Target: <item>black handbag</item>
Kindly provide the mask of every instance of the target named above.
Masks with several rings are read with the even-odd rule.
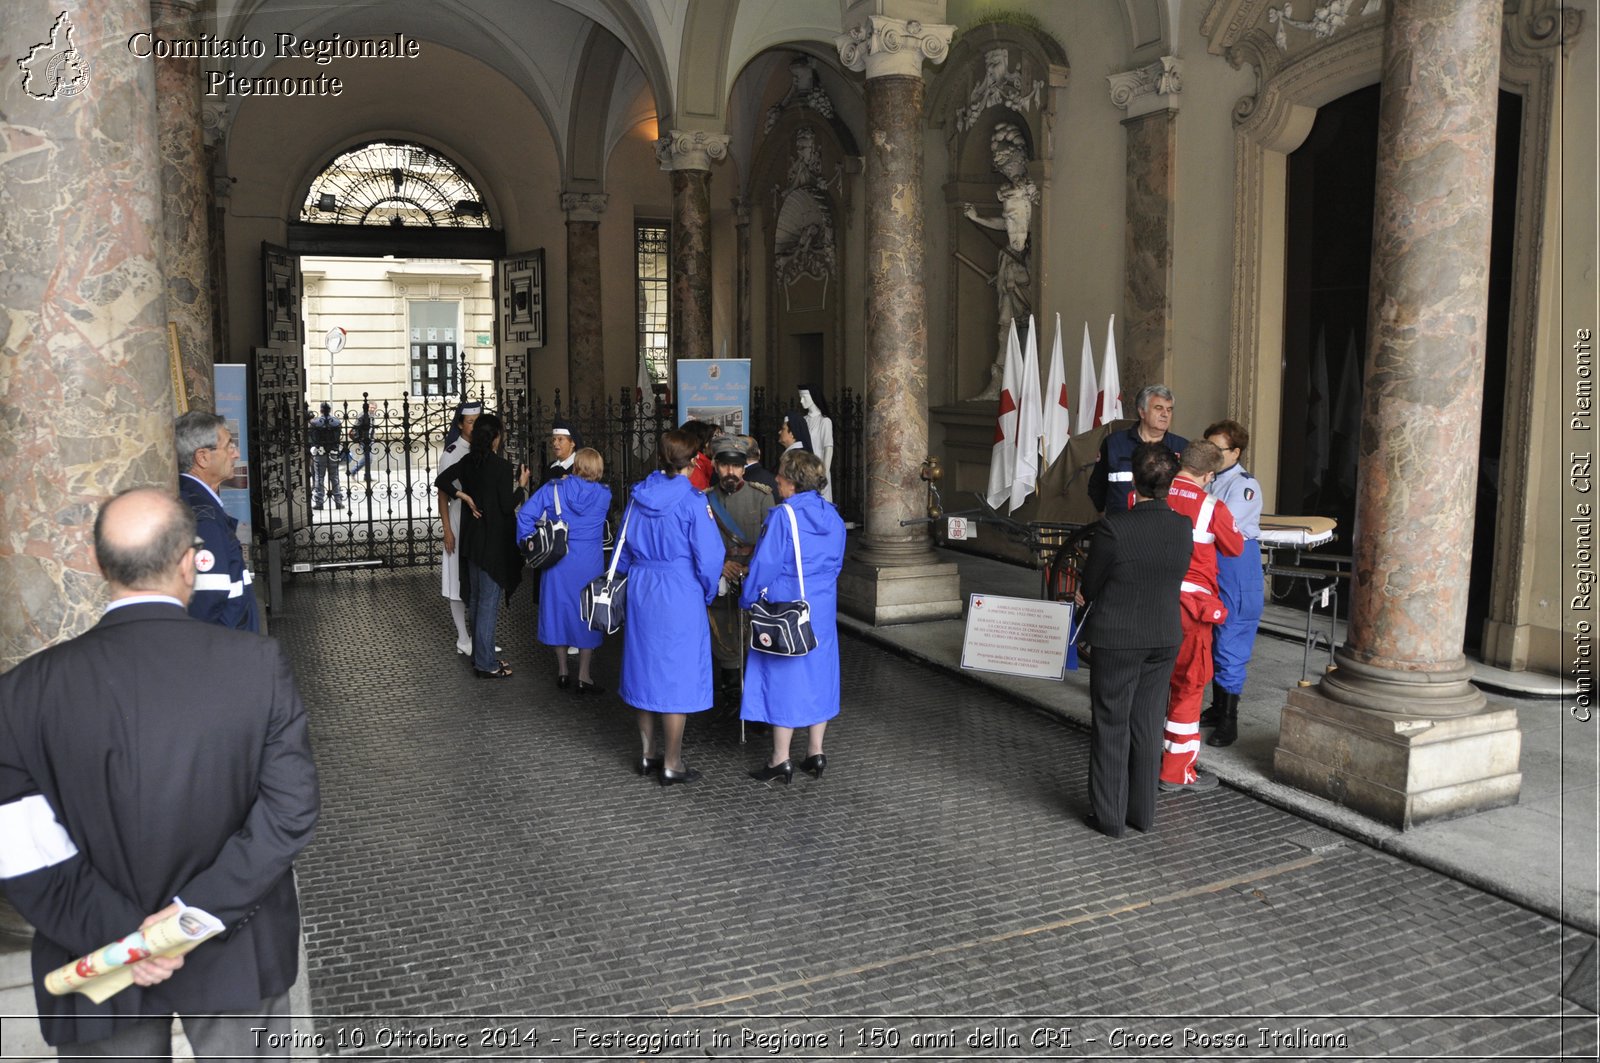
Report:
[[[614,634],[622,627],[625,615],[627,575],[617,576],[616,570],[625,539],[627,520],[626,514],[607,573],[597,578],[584,587],[580,597],[580,609],[582,620],[592,630],[607,634]]]
[[[803,656],[818,645],[811,621],[809,604],[805,599],[803,569],[796,517],[791,507],[786,504],[779,507],[787,513],[790,525],[801,597],[797,601],[768,602],[763,588],[760,599],[750,608],[750,648],[755,651],[782,656]]]
[[[522,539],[519,545],[527,565],[536,570],[548,568],[563,558],[567,554],[569,529],[562,516],[558,486],[552,486],[555,502],[555,518],[541,517],[535,524],[531,533]]]

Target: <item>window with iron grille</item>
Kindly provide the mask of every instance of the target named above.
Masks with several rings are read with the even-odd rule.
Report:
[[[668,222],[653,220],[636,220],[636,261],[637,329],[639,353],[654,382],[662,383],[670,381],[671,357],[669,344],[670,256],[670,231]]]
[[[455,302],[418,300],[409,303],[410,317],[409,340],[411,394],[418,397],[452,395],[460,393],[460,379],[458,374],[459,330],[459,304]]]
[[[487,228],[492,224],[481,194],[462,170],[449,159],[421,145],[380,140],[348,150],[329,163],[311,183],[299,216],[302,222],[369,226]]]

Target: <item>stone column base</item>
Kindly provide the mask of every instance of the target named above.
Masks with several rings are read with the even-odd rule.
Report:
[[[898,566],[879,566],[852,559],[845,562],[837,584],[839,609],[848,615],[876,626],[958,618],[962,609],[959,568],[955,563],[939,562]]]
[[[1403,830],[1431,820],[1455,817],[1517,803],[1520,791],[1520,734],[1516,709],[1494,707],[1470,715],[1446,718],[1411,718],[1361,709],[1332,700],[1316,689],[1291,689],[1280,721],[1280,735],[1273,762],[1276,779]]]

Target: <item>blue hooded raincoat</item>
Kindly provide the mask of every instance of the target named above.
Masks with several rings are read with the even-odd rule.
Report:
[[[805,655],[790,658],[756,651],[747,654],[741,714],[744,719],[786,727],[805,727],[834,718],[840,709],[840,670],[836,620],[837,582],[844,556],[846,529],[835,507],[814,491],[799,492],[769,512],[741,592],[741,607],[749,609],[765,590],[768,601],[794,601],[801,598],[792,532],[785,506],[795,511],[805,580],[805,593],[818,646]]]
[[[724,545],[704,496],[684,477],[655,472],[632,489],[630,506],[625,514],[618,571],[628,575],[623,662],[619,697],[638,709],[666,713],[691,713],[708,709],[713,703],[712,661],[709,624],[705,607],[715,598],[724,560]]]
[[[612,498],[609,486],[574,476],[546,482],[519,511],[517,522],[518,543],[531,534],[538,519],[556,516],[556,491],[560,497],[561,518],[568,524],[568,550],[565,557],[541,572],[537,635],[538,640],[548,646],[572,646],[591,649],[600,646],[603,635],[589,628],[581,618],[580,597],[583,587],[604,573],[603,539],[604,523]]]

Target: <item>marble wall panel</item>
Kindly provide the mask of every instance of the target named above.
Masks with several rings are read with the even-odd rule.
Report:
[[[570,219],[567,223],[567,253],[569,393],[570,401],[586,403],[604,399],[605,375],[601,302],[601,276],[599,222]]]
[[[1173,212],[1175,196],[1176,111],[1164,109],[1122,122],[1127,131],[1126,184],[1126,260],[1124,310],[1124,337],[1119,366],[1126,408],[1131,409],[1131,400],[1145,384],[1170,383],[1172,350],[1173,246]]]

